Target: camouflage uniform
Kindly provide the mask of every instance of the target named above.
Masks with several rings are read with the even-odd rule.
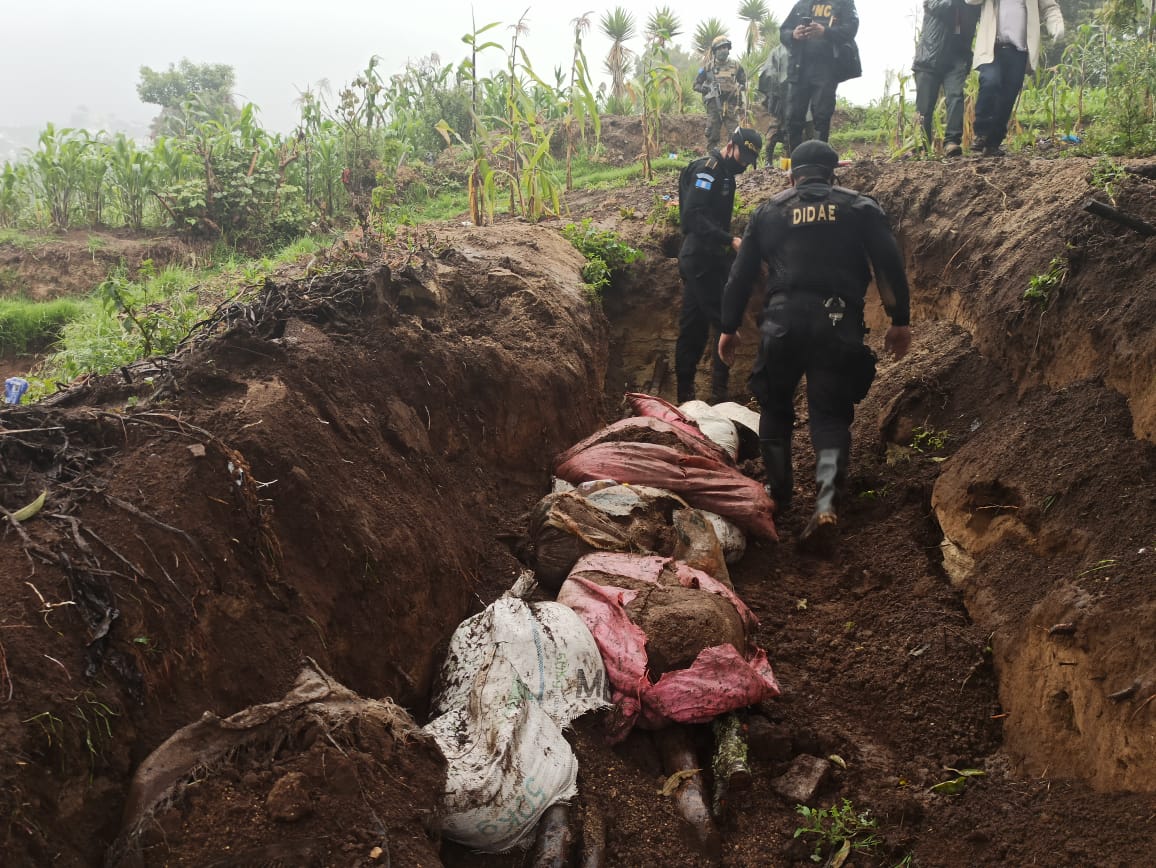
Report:
[[[729,52],[730,43],[716,41],[716,45],[712,47],[711,58],[707,66],[699,70],[692,89],[703,95],[708,121],[705,131],[708,149],[718,149],[721,139],[724,129],[728,134],[740,125],[744,114],[745,91],[747,82],[745,70],[738,61],[719,55],[722,48]],[[717,97],[713,94],[717,85]]]

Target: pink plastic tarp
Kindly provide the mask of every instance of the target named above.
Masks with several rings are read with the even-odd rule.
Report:
[[[678,494],[691,506],[713,512],[731,520],[745,531],[767,539],[778,540],[773,516],[775,505],[763,486],[727,463],[699,454],[686,454],[670,447],[656,444],[629,442],[606,442],[593,445],[576,452],[572,450],[563,454],[554,470],[556,476],[574,485],[593,480],[613,479],[618,482],[656,487]]]
[[[643,393],[626,393],[625,399],[635,414],[640,417],[646,417],[658,419],[677,427],[698,438],[710,442],[702,432],[696,421],[686,416],[675,406],[661,398]],[[725,456],[725,450],[721,450]]]
[[[689,430],[684,425],[677,425],[655,417],[637,416],[616,421],[589,436],[557,456],[555,463],[560,465],[594,445],[610,442],[631,442],[644,439],[649,432],[668,434],[677,438],[680,445],[687,453],[729,464],[731,459],[724,449],[703,436],[697,429]]]
[[[704,649],[689,668],[666,672],[653,684],[647,673],[646,634],[627,617],[626,606],[638,595],[636,591],[601,584],[583,576],[584,572],[627,577],[657,585],[663,569],[673,570],[680,584],[722,595],[734,605],[751,636],[757,628],[757,618],[733,592],[707,574],[667,557],[598,552],[581,557],[560,591],[557,600],[573,609],[590,629],[602,655],[618,712],[610,731],[613,738],[622,739],[636,723],[648,728],[659,728],[672,722],[705,723],[726,712],[779,695],[780,689],[764,650],[753,647],[739,650],[728,644]]]

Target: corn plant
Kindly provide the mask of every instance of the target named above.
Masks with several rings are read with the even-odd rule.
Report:
[[[678,70],[671,64],[666,50],[655,42],[644,55],[641,74],[633,87],[635,91],[635,101],[642,107],[643,149],[642,154],[644,178],[649,182],[652,178],[651,158],[657,152],[660,132],[663,92],[668,88],[675,91],[681,101],[681,87]]]
[[[123,134],[118,134],[105,151],[105,157],[108,163],[111,184],[119,206],[121,214],[131,228],[138,230],[143,227],[145,204],[152,193],[159,173],[154,153],[138,149],[133,141]]]
[[[30,179],[37,196],[47,208],[51,225],[58,229],[67,229],[70,225],[73,208],[80,196],[83,187],[84,159],[91,145],[89,137],[81,131],[66,128],[58,130],[50,122],[40,136],[38,149],[29,156]]]
[[[24,203],[23,180],[26,174],[26,170],[22,164],[13,164],[6,160],[0,171],[0,228],[10,228],[16,225]]]
[[[601,123],[588,69],[588,64],[583,47],[583,39],[591,26],[590,12],[572,21],[574,37],[574,42],[569,85],[565,98],[566,112],[562,123],[566,138],[566,169],[565,188],[568,192],[573,187],[572,166],[576,141],[584,137],[588,122],[592,126],[596,144],[600,138]]]

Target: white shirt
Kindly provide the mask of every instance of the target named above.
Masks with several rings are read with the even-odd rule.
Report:
[[[1021,51],[1027,51],[1027,15],[1026,0],[997,0],[998,6],[998,26],[996,38],[996,44],[1009,43]]]

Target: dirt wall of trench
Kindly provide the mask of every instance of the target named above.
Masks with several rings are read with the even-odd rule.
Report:
[[[861,163],[840,170],[839,182],[876,196],[888,213],[906,255],[917,347],[942,335],[925,324],[935,320],[964,328],[973,345],[974,363],[927,345],[939,362],[926,371],[910,361],[908,383],[878,420],[879,448],[910,445],[915,430],[946,432],[952,450],[934,487],[933,508],[946,537],[942,562],[960,589],[976,624],[992,633],[1009,750],[1019,773],[1083,779],[1100,789],[1156,790],[1156,753],[1151,748],[1153,612],[1147,588],[1156,572],[1156,313],[1156,241],[1086,213],[1081,206],[1088,198],[1109,199],[1093,182],[1094,160],[964,160],[955,162]],[[676,229],[640,220],[617,225],[653,256],[606,300],[613,334],[610,376],[630,387],[655,386],[669,398],[674,390],[671,353],[679,305]],[[1117,207],[1156,224],[1156,185],[1132,173],[1111,192]],[[756,206],[787,184],[783,174],[764,170],[739,177],[741,199]],[[757,340],[752,309],[733,387],[740,396]],[[1043,301],[1024,298],[1033,278],[1047,272],[1058,257],[1060,277]],[[888,322],[875,300],[867,312],[876,342]],[[707,367],[702,364],[699,387],[705,392]]]
[[[151,749],[207,709],[222,716],[284,694],[308,658],[363,696],[394,698],[421,719],[443,643],[462,618],[513,580],[520,567],[499,538],[547,487],[551,457],[593,428],[601,418],[607,329],[580,281],[581,257],[555,231],[519,226],[478,231],[454,228],[414,234],[365,269],[352,262],[268,290],[263,300],[172,366],[95,380],[42,405],[5,411],[4,428],[25,432],[0,441],[2,504],[11,511],[47,492],[46,508],[23,528],[26,538],[6,532],[10,556],[0,562],[0,687],[12,700],[0,707],[0,816],[0,847],[15,864],[93,864],[118,830],[128,776]],[[400,787],[437,788],[437,781],[409,781],[395,768]],[[408,827],[391,832],[395,844],[422,831]]]

